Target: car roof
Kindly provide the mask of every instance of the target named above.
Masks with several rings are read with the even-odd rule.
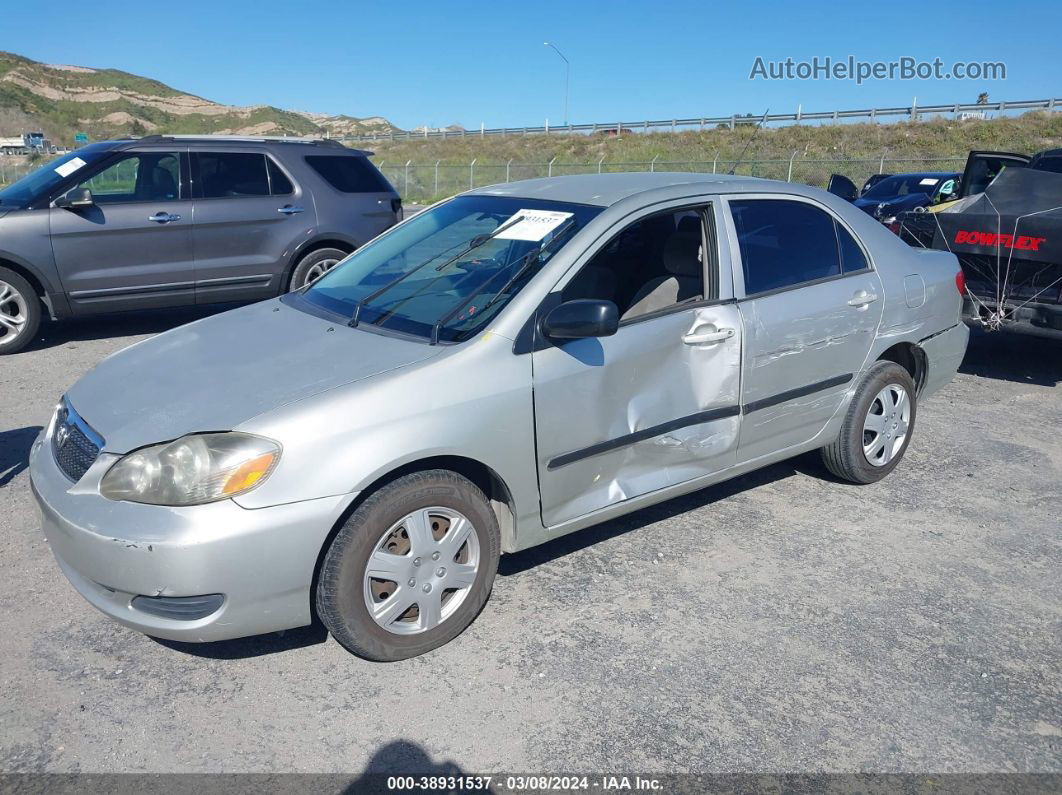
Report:
[[[926,172],[903,172],[892,174],[884,175],[890,177],[932,178],[955,177],[960,176],[961,172],[944,171],[932,172],[928,171]]]
[[[632,196],[659,189],[687,185],[705,193],[770,191],[807,195],[821,190],[797,184],[753,177],[683,172],[630,172],[547,177],[486,186],[467,192],[472,195],[492,195],[540,199],[607,207]]]

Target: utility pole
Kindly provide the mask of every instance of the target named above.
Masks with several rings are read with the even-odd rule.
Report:
[[[569,85],[570,81],[570,62],[556,46],[547,40],[543,45],[553,49],[563,60],[566,66],[564,109],[564,125],[568,126]]]

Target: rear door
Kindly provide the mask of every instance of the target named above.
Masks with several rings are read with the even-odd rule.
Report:
[[[52,247],[60,277],[74,314],[193,304],[195,267],[192,249],[192,205],[188,195],[186,154],[182,146],[140,151],[125,151],[95,166],[76,187],[92,191],[95,204],[80,209],[52,207],[48,210]]]
[[[718,298],[731,290],[729,278],[719,293],[717,258],[702,253],[715,251],[712,210],[707,204],[662,212],[625,223],[596,253],[592,252],[573,277],[547,300],[596,299],[616,302],[621,323],[615,336],[559,342],[538,339],[532,358],[539,480],[543,523],[551,527],[632,498],[725,469],[734,463],[739,422],[740,320],[735,304]]]
[[[825,427],[865,364],[879,324],[884,303],[881,282],[865,250],[848,227],[822,205],[806,198],[765,195],[729,197],[728,231],[735,258],[734,278],[745,338],[741,397],[743,420],[737,458],[740,463],[809,441]]]
[[[298,244],[312,236],[316,225],[315,213],[302,189],[274,158],[262,150],[235,146],[224,150],[191,150],[191,160],[196,223],[192,234],[196,268],[196,303],[255,300],[275,295],[282,291],[286,268]]]
[[[960,198],[970,195],[982,193],[996,176],[1006,167],[1024,168],[1029,164],[1030,158],[1024,155],[1012,153],[983,151],[971,151],[968,156],[959,190],[959,195],[953,198]]]

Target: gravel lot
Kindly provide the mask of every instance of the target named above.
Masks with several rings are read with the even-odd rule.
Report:
[[[450,645],[425,657],[386,666],[358,660],[314,628],[204,646],[157,642],[104,619],[65,583],[38,528],[25,466],[28,449],[64,389],[103,357],[137,340],[205,314],[188,309],[51,325],[31,350],[0,361],[0,771],[441,771],[604,772],[727,771],[1062,771],[1062,487],[1062,345],[1034,339],[976,336],[959,379],[920,408],[914,440],[903,465],[882,483],[860,488],[828,480],[814,455],[803,457],[504,559],[492,598],[472,628]]]

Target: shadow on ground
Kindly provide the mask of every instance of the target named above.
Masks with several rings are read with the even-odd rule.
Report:
[[[194,643],[152,638],[155,642],[168,648],[188,655],[211,659],[224,660],[246,659],[285,652],[323,643],[327,640],[327,632],[321,624],[315,623],[312,625],[279,632],[231,640],[206,643]]]
[[[4,487],[28,467],[29,455],[33,443],[42,429],[42,426],[30,426],[12,430],[0,431],[0,487]]]
[[[190,322],[234,308],[240,304],[220,304],[205,306],[193,306],[108,314],[43,323],[34,342],[27,346],[25,352],[42,350],[70,343],[121,337],[160,333]]]
[[[1062,341],[1009,333],[989,333],[973,329],[965,358],[959,371],[964,374],[1042,386],[1057,386],[1062,380]]]

